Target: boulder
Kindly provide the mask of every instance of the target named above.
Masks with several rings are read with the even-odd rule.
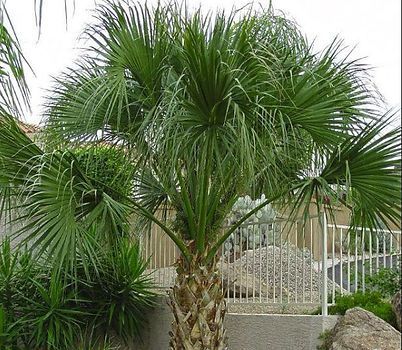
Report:
[[[397,327],[400,331],[402,331],[401,320],[401,291],[398,291],[394,296],[392,299],[392,307],[395,314],[396,315]]]
[[[347,310],[345,317],[341,317],[332,332],[330,350],[350,350],[354,349],[365,350],[399,350],[401,345],[401,333],[387,323],[370,312],[358,307]]]

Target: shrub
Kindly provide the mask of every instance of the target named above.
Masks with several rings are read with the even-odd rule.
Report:
[[[388,302],[384,301],[380,293],[376,292],[368,292],[364,293],[360,292],[356,292],[356,293],[348,295],[340,296],[338,295],[335,299],[335,305],[330,306],[328,310],[329,314],[335,314],[344,315],[348,309],[356,307],[360,307],[375,314],[375,315],[379,317],[390,324],[395,327],[396,325],[396,318],[394,313],[392,309],[392,305]]]
[[[332,338],[333,333],[332,330],[326,330],[320,334],[319,339],[320,341],[321,339],[321,344],[317,346],[317,350],[329,350],[331,346],[333,341],[333,336]]]
[[[371,291],[380,293],[383,298],[392,298],[400,289],[401,281],[400,270],[395,268],[382,268],[375,274],[371,276],[369,275],[365,277],[365,286],[367,291]]]
[[[98,252],[96,265],[86,267],[90,269],[85,272],[83,262],[78,261],[74,274],[54,275],[53,267],[44,260],[35,259],[23,248],[16,250],[11,248],[9,240],[5,240],[0,247],[0,349],[21,350],[33,349],[50,350],[68,350],[76,348],[95,349],[114,349],[109,340],[109,334],[128,343],[140,335],[146,312],[153,302],[152,286],[149,279],[144,273],[147,264],[141,257],[139,246],[126,240],[121,240],[112,248],[106,247]],[[83,345],[82,337],[84,333],[89,345]]]
[[[126,196],[130,193],[132,186],[132,180],[134,171],[134,167],[123,150],[116,147],[105,145],[100,145],[96,147],[87,147],[75,148],[72,152],[83,169],[85,169],[85,173],[101,184],[99,188],[107,192],[109,191],[109,187],[113,190]]]
[[[75,339],[81,327],[85,325],[85,317],[89,314],[79,307],[79,300],[76,294],[73,290],[66,293],[65,285],[58,276],[52,275],[49,281],[31,280],[36,289],[33,295],[22,296],[26,303],[21,306],[21,322],[24,326],[25,334],[27,338],[28,348],[37,348],[53,350],[66,349],[70,349],[74,348]]]
[[[140,337],[140,332],[145,321],[145,313],[153,304],[155,294],[151,290],[152,285],[148,276],[144,274],[147,264],[142,258],[140,249],[138,244],[129,242],[127,239],[121,239],[116,249],[109,249],[98,253],[99,265],[96,270],[92,269],[91,281],[87,281],[83,278],[84,283],[80,283],[79,288],[79,293],[86,300],[91,300],[87,306],[93,315],[93,324],[95,328],[107,333],[111,331],[120,337],[127,343],[134,337]]]

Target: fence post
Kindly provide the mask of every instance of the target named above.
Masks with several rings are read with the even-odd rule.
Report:
[[[322,294],[321,298],[322,304],[322,316],[328,316],[328,291],[327,280],[328,282],[327,273],[327,242],[328,230],[327,217],[325,212],[323,212],[321,221],[322,241]]]

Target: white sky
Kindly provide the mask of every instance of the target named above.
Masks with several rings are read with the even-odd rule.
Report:
[[[401,0],[273,0],[274,7],[283,11],[300,25],[302,31],[311,41],[315,39],[317,49],[322,48],[329,44],[336,35],[340,36],[349,47],[356,46],[354,57],[367,57],[365,61],[376,69],[372,72],[374,81],[390,107],[399,109],[401,104]],[[45,90],[51,87],[51,77],[56,76],[77,57],[80,44],[77,39],[85,24],[91,21],[91,10],[95,8],[95,0],[75,0],[75,14],[70,8],[70,16],[66,30],[64,11],[64,0],[44,0],[44,11],[41,37],[38,42],[38,31],[35,25],[33,0],[9,0],[7,5],[25,55],[35,72],[36,76],[30,74],[28,78],[32,96],[32,114],[26,116],[26,122],[39,123],[41,116],[41,106],[44,100]],[[186,0],[189,5],[196,5],[201,2],[204,7],[209,9],[239,7],[251,1],[247,0],[202,0]],[[260,2],[268,6],[268,0]],[[72,7],[73,1],[69,1]]]

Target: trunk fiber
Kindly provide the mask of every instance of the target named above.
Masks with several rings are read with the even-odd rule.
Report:
[[[226,308],[226,303],[222,293],[221,280],[215,263],[205,266],[200,265],[196,257],[191,264],[181,261],[178,262],[176,283],[170,293],[170,306],[172,310],[174,318],[170,335],[170,350],[223,350],[227,349],[226,340],[226,333],[223,324]]]

